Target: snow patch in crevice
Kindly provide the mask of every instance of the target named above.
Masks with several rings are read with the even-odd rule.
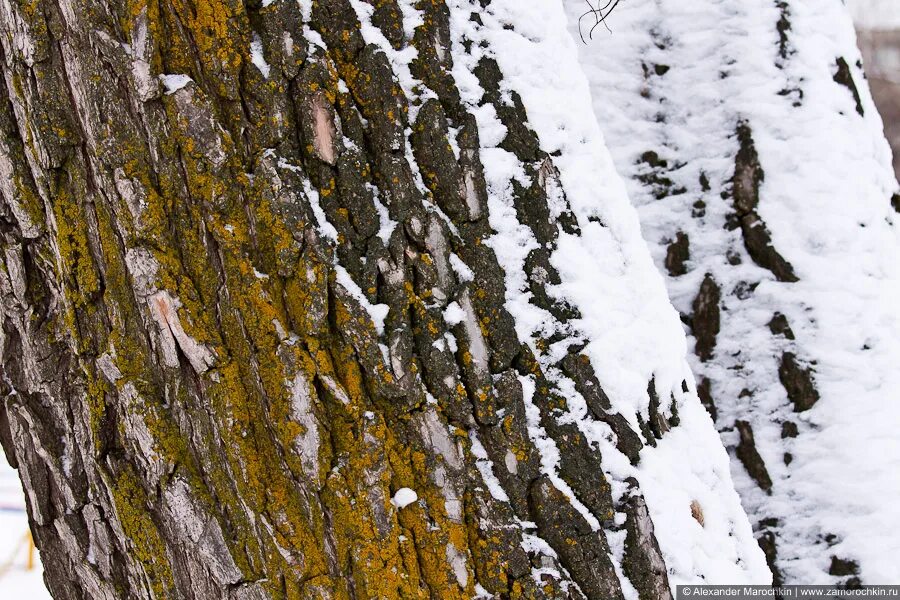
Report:
[[[466,319],[466,313],[457,302],[450,302],[445,309],[443,313],[444,321],[448,326],[452,327],[462,322]]]
[[[451,267],[461,282],[469,282],[474,280],[474,273],[456,253],[450,253],[450,257],[449,259]]]
[[[387,248],[391,237],[398,224],[398,223],[390,218],[389,212],[388,208],[384,205],[380,198],[380,189],[367,182],[366,186],[372,194],[374,204],[379,217],[380,226],[377,235],[382,241]]]
[[[418,500],[418,496],[416,492],[410,488],[404,487],[397,490],[390,501],[392,505],[398,509],[402,509]]]
[[[503,502],[509,502],[509,498],[493,471],[493,463],[488,457],[487,453],[480,441],[475,430],[469,430],[469,437],[471,444],[471,451],[476,460],[476,465],[489,492],[494,499]]]
[[[361,25],[361,33],[366,43],[374,45],[387,56],[399,84],[407,98],[418,98],[423,101],[428,98],[436,98],[435,94],[412,75],[410,68],[411,62],[418,57],[418,51],[411,43],[396,51],[378,27],[372,23],[372,16],[374,12],[374,6],[362,0],[348,0],[356,13]],[[400,4],[406,34],[408,39],[412,39],[414,28],[422,23],[421,13],[407,0],[402,0]],[[408,118],[410,123],[414,123],[419,103],[410,103]]]
[[[312,8],[314,0],[297,0],[300,10],[302,19],[306,23],[310,22],[312,17]]]
[[[361,306],[368,314],[378,335],[383,337],[385,330],[385,321],[390,309],[387,304],[372,304],[342,265],[335,263],[334,267],[336,276],[337,283],[343,287]]]
[[[162,74],[158,76],[160,81],[164,86],[166,95],[171,95],[193,82],[193,79],[189,76],[185,74]]]
[[[336,244],[338,240],[338,233],[334,225],[329,222],[326,215],[321,207],[319,192],[311,184],[308,180],[304,179],[303,182],[305,192],[310,203],[310,206],[316,219],[321,234]],[[278,164],[283,168],[290,167],[283,161]]]
[[[269,79],[270,70],[270,66],[265,60],[262,40],[258,34],[255,31],[252,36],[252,40],[250,46],[251,63],[258,69],[265,79]]]

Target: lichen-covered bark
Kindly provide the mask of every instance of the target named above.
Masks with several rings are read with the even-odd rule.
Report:
[[[481,593],[504,598],[622,598],[603,528],[592,527],[582,510],[610,529],[615,506],[627,511],[629,576],[638,577],[642,600],[667,589],[666,574],[638,488],[614,499],[597,454],[576,426],[554,418],[565,399],[546,375],[546,364],[518,336],[506,307],[503,272],[485,240],[491,233],[478,129],[452,80],[447,6],[439,0],[419,1],[423,23],[409,36],[397,1],[372,1],[372,20],[394,49],[417,48],[410,70],[420,92],[404,90],[384,49],[363,40],[355,2],[316,0],[307,16],[292,2],[265,3],[230,0],[3,0],[0,4],[0,205],[3,395],[0,434],[8,458],[20,471],[48,586],[56,598],[465,598]],[[577,314],[543,287],[559,278],[548,258],[559,230],[578,231],[570,212],[552,218],[546,195],[556,169],[530,129],[519,97],[500,92],[501,73],[495,62],[484,58],[476,75],[508,131],[504,146],[524,162],[531,184],[515,181],[519,217],[540,243],[527,265],[534,298],[564,323]],[[678,422],[656,403],[642,440],[611,407],[586,358],[572,345],[557,367],[586,399],[594,418],[608,422],[629,459]],[[544,474],[526,422],[526,400],[540,411],[540,424],[560,450],[560,488]],[[507,498],[492,493],[478,462],[486,455]],[[400,488],[415,489],[419,500],[402,508],[391,499]],[[250,62],[251,46],[262,51],[263,70]]]

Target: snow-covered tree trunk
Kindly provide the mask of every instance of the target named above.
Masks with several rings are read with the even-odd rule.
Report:
[[[900,422],[900,320],[896,317],[900,298],[900,197],[881,120],[872,101],[849,14],[842,0],[623,1],[608,21],[612,35],[600,26],[580,49],[581,61],[590,81],[595,110],[618,169],[625,179],[658,267],[666,273],[669,294],[694,338],[692,364],[702,397],[733,456],[734,480],[777,582],[853,585],[898,580],[899,514],[886,499],[900,496],[900,440],[895,433]],[[565,0],[573,36],[587,4],[584,0]],[[582,30],[594,25],[590,13],[582,21]]]
[[[700,406],[684,357],[684,340],[598,135],[585,83],[573,70],[577,58],[559,4],[423,0],[130,0],[1,0],[0,167],[3,307],[0,436],[9,461],[19,469],[48,587],[56,598],[573,598],[667,598],[670,584],[710,574],[765,582],[768,576],[730,482],[724,452]],[[547,111],[551,92],[571,103],[568,110]],[[568,132],[553,120],[567,113]]]

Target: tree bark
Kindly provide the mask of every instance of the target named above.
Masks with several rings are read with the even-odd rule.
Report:
[[[586,399],[594,418],[610,423],[623,453],[636,462],[640,448],[678,424],[658,400],[642,436],[612,411],[581,348],[572,344],[561,360],[520,341],[506,306],[503,271],[485,239],[491,235],[478,126],[451,77],[449,10],[442,0],[417,2],[424,22],[408,35],[398,2],[367,0],[390,49],[364,42],[355,1],[312,1],[307,23],[295,3],[224,0],[3,0],[0,4],[0,189],[3,397],[0,434],[7,457],[20,473],[48,587],[55,598],[468,598],[480,593],[503,598],[622,598],[605,531],[627,530],[625,570],[646,600],[669,588],[662,557],[637,484],[615,498],[596,452],[576,426],[555,418],[565,399],[546,371],[555,365]],[[544,287],[558,277],[548,259],[559,231],[580,227],[572,213],[550,211],[546,192],[556,170],[531,129],[519,96],[505,92],[497,63],[483,58],[475,75],[508,131],[503,145],[522,162],[529,184],[515,181],[518,216],[540,243],[530,256],[531,293],[562,324],[578,314]],[[529,408],[561,452],[557,478],[546,475],[529,429]],[[419,53],[409,66],[418,94],[403,86],[401,68],[387,53],[411,46]],[[614,510],[628,515],[624,525],[613,522]]]

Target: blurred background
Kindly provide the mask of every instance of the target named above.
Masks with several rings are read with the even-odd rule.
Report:
[[[900,0],[846,0],[855,20],[869,84],[883,119],[886,133],[894,152],[894,168],[900,180]],[[0,457],[0,598],[7,600],[42,600],[50,598],[43,585],[42,572],[38,555],[31,547],[24,501],[17,473],[7,465],[5,458]]]
[[[894,153],[894,170],[900,180],[900,0],[847,0],[856,21],[859,43],[864,59],[864,64],[872,94],[884,121],[885,131]]]
[[[7,463],[4,455],[0,451],[0,597],[4,600],[42,600],[51,598],[44,587],[38,554],[32,547],[21,486],[17,473]]]

